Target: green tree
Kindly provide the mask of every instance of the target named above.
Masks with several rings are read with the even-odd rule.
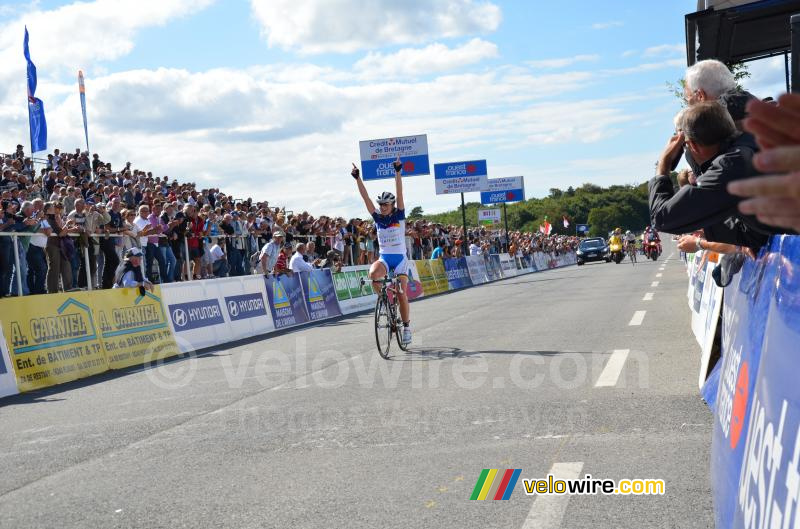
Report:
[[[411,211],[408,217],[411,220],[415,220],[423,218],[424,213],[423,212],[423,208],[419,206],[415,206]]]

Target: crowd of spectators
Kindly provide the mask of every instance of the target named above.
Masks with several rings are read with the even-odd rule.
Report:
[[[16,238],[17,252],[12,237],[0,235],[0,296],[19,295],[17,283],[21,283],[22,295],[50,293],[89,288],[112,288],[119,279],[118,272],[130,248],[140,249],[145,279],[157,283],[261,273],[287,273],[326,266],[338,270],[343,266],[372,263],[378,255],[377,235],[372,221],[321,216],[316,218],[307,212],[297,214],[250,198],[237,200],[215,188],[201,189],[192,182],[183,182],[134,168],[130,162],[116,169],[95,153],[53,151],[38,170],[19,144],[14,154],[2,156],[0,232],[25,234]],[[577,246],[576,238],[512,232],[507,241],[503,231],[484,228],[468,230],[465,236],[463,228],[417,220],[408,222],[406,238],[410,259],[460,257],[465,251],[471,254],[509,252],[523,256],[536,251],[566,251]]]

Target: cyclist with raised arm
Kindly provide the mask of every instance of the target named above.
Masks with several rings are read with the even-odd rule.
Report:
[[[379,247],[379,257],[371,266],[369,273],[373,288],[377,294],[380,290],[380,281],[392,271],[402,285],[402,292],[397,294],[403,327],[401,342],[405,345],[411,344],[410,312],[408,299],[406,293],[408,278],[408,263],[406,255],[405,230],[405,215],[401,175],[402,171],[402,163],[398,157],[394,163],[396,196],[387,190],[377,197],[377,209],[372,202],[361,178],[359,170],[354,163],[351,175],[356,181],[358,189],[368,211],[374,220],[377,231]]]

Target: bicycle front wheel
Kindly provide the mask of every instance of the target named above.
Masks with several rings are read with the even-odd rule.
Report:
[[[386,359],[389,357],[389,351],[391,343],[392,326],[392,322],[387,301],[385,296],[379,296],[375,308],[375,330],[376,342],[380,356]]]

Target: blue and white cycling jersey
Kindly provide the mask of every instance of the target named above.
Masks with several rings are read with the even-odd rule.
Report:
[[[403,209],[396,209],[390,214],[385,216],[381,215],[376,211],[371,213],[376,225],[379,247],[380,261],[384,263],[388,271],[393,271],[397,275],[407,275],[407,270],[408,266],[406,258],[405,227],[405,213]]]

